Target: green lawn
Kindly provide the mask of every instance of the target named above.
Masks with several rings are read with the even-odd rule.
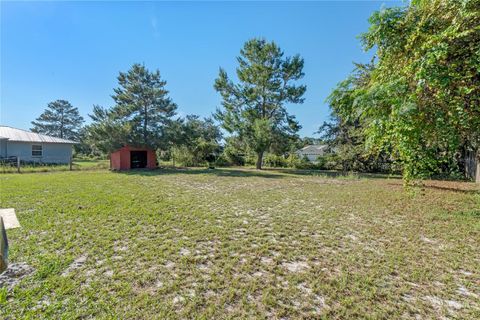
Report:
[[[73,164],[73,165],[78,167],[80,169],[104,169],[109,168],[109,160],[94,160],[78,159],[74,159]]]
[[[203,319],[224,318],[296,319],[301,318],[384,318],[438,318],[479,319],[480,314],[480,193],[473,183],[429,181],[424,189],[411,193],[405,192],[399,179],[321,176],[299,171],[263,171],[229,169],[193,170],[160,170],[148,172],[113,173],[102,170],[0,175],[0,207],[15,207],[22,228],[8,231],[11,249],[9,262],[24,273],[20,283],[6,285],[5,275],[0,293],[0,318],[109,318],[132,319],[199,318]]]

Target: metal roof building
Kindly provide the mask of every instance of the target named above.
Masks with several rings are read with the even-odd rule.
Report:
[[[28,162],[53,163],[69,163],[72,155],[72,147],[76,142],[42,134],[35,133],[20,129],[0,125],[0,159],[5,158],[17,158],[21,161]]]
[[[309,158],[307,159],[312,162],[316,162],[318,158],[318,157],[323,156],[327,153],[328,149],[328,145],[308,145],[296,151],[297,156]]]
[[[36,133],[31,132],[24,130],[11,127],[7,126],[0,126],[0,139],[4,140],[7,139],[10,141],[25,142],[53,143],[60,143],[75,144],[76,142],[69,140]]]

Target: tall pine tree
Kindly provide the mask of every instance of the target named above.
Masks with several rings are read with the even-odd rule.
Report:
[[[65,139],[74,140],[78,138],[78,133],[84,121],[84,120],[79,113],[78,108],[74,107],[66,100],[56,100],[48,104],[46,109],[36,120],[31,122],[33,126],[31,129],[32,132],[40,133]]]
[[[165,127],[176,112],[177,105],[168,97],[168,91],[165,89],[166,81],[162,80],[158,70],[151,72],[144,65],[138,64],[134,64],[128,72],[120,72],[118,77],[119,87],[114,89],[115,94],[112,97],[116,104],[110,112],[110,116],[128,125],[131,129],[129,139],[132,143],[155,147],[161,145],[162,139],[165,135]]]
[[[215,116],[229,133],[235,134],[251,149],[257,153],[256,169],[261,169],[263,155],[271,147],[274,142],[296,133],[301,128],[293,115],[289,115],[285,107],[285,103],[304,103],[302,97],[306,90],[306,86],[302,85],[297,86],[293,82],[300,79],[304,76],[303,69],[304,62],[300,56],[284,57],[284,53],[274,42],[270,42],[260,39],[253,39],[246,42],[238,58],[239,66],[236,70],[239,82],[235,83],[230,80],[224,70],[220,69],[219,77],[215,80],[215,88],[221,95],[223,108],[218,110]]]

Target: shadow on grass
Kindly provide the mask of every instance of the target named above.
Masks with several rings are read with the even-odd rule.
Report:
[[[255,177],[281,179],[290,176],[314,176],[330,178],[347,178],[355,179],[362,178],[385,179],[401,179],[401,177],[384,174],[353,173],[337,171],[315,170],[285,169],[269,168],[265,168],[261,170],[257,170],[248,168],[219,168],[213,169],[170,167],[164,167],[153,170],[137,169],[126,171],[117,171],[118,173],[128,175],[155,176],[173,174],[178,174],[197,175],[202,174],[213,175],[223,177]]]
[[[470,189],[465,189],[450,187],[439,186],[433,185],[426,185],[422,188],[444,191],[454,192],[468,194],[480,194],[480,190]]]
[[[126,171],[116,171],[117,173],[122,174],[129,175],[152,176],[156,176],[174,174],[199,175],[202,174],[213,175],[223,177],[256,177],[269,178],[280,179],[285,177],[280,174],[271,172],[251,170],[247,169],[241,169],[237,168],[233,169],[229,168],[207,169],[193,168],[159,168],[153,170],[137,169]]]
[[[351,179],[360,178],[383,179],[401,179],[401,176],[397,175],[386,174],[380,173],[371,173],[349,172],[338,171],[326,170],[316,170],[294,169],[270,168],[266,169],[266,171],[280,172],[281,173],[295,175],[312,176],[316,176],[334,178],[353,178]]]

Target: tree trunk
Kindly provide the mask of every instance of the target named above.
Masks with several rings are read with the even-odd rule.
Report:
[[[65,124],[64,117],[64,111],[62,108],[61,115],[60,132],[60,138],[64,139],[64,128]]]
[[[263,155],[264,152],[262,151],[263,152],[259,152],[257,155],[256,169],[259,170],[261,170],[262,169]]]
[[[147,140],[147,126],[148,120],[147,111],[147,107],[145,104],[144,109],[144,115],[143,132],[144,144],[147,145],[148,145]]]

